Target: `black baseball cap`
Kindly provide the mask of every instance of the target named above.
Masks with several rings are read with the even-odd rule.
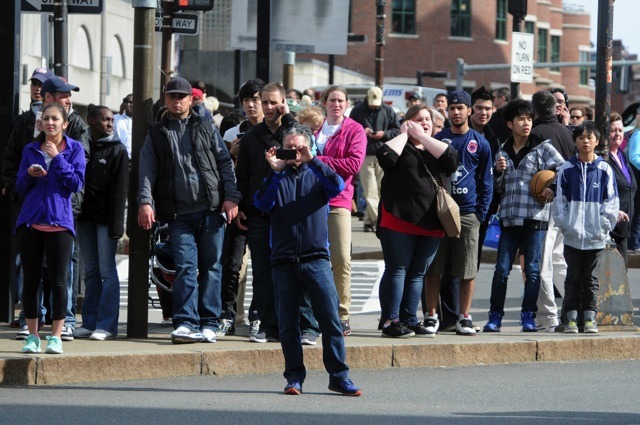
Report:
[[[173,78],[167,83],[165,92],[166,94],[177,93],[189,95],[192,95],[192,88],[190,84],[186,79],[182,78]]]

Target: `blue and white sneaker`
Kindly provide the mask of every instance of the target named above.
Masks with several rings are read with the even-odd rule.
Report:
[[[300,381],[293,379],[289,380],[288,379],[288,383],[285,387],[284,390],[284,394],[293,395],[300,395],[302,392],[302,384]]]
[[[203,337],[202,332],[194,331],[184,326],[180,326],[171,333],[171,339],[172,343],[177,344],[193,343],[202,341]]]
[[[345,380],[330,382],[328,389],[346,396],[362,396],[362,391],[357,387],[356,387],[350,379],[343,379]]]
[[[52,354],[62,354],[63,352],[62,345],[62,341],[60,338],[53,336],[48,336],[46,337],[47,341],[47,346],[45,352],[45,353]]]

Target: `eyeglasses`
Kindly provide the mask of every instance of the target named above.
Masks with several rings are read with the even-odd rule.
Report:
[[[571,114],[570,119],[579,119],[583,118],[582,116],[578,116],[572,115]]]

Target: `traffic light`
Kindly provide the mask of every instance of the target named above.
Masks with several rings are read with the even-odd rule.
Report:
[[[174,10],[177,11],[189,10],[208,11],[212,10],[214,6],[214,0],[174,0]]]

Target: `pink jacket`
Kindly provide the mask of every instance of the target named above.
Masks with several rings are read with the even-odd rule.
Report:
[[[319,159],[330,167],[344,180],[345,186],[344,190],[337,196],[330,201],[329,206],[345,208],[351,211],[354,188],[352,182],[353,176],[359,172],[364,160],[366,151],[367,139],[363,127],[355,121],[346,116],[341,126],[335,134],[327,140],[324,148],[323,155],[318,155]]]

